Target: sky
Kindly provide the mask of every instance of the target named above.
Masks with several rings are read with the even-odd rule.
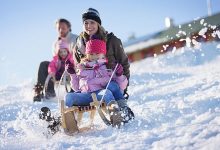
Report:
[[[0,56],[0,85],[16,84],[24,80],[36,80],[38,67],[41,61],[52,59],[52,45],[57,36],[57,32],[55,28],[55,21],[59,18],[67,18],[72,24],[72,33],[79,34],[82,30],[82,21],[81,16],[84,11],[90,7],[97,9],[99,11],[101,18],[103,27],[108,31],[113,33],[124,42],[126,41],[131,34],[135,34],[136,38],[142,36],[163,30],[165,28],[164,21],[165,17],[171,17],[176,25],[183,24],[202,17],[207,16],[207,0],[177,0],[168,0],[164,1],[160,0],[140,0],[136,1],[126,0],[113,0],[109,1],[105,0],[93,0],[76,1],[68,0],[64,1],[54,0],[49,0],[45,1],[41,0],[37,1],[31,0],[1,0],[0,5]],[[220,0],[211,0],[212,15],[213,14],[220,12]]]

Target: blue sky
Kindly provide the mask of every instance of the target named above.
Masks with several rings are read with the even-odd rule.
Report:
[[[82,31],[82,24],[81,15],[87,8],[92,7],[97,9],[100,13],[103,25],[105,29],[112,32],[124,41],[133,33],[138,37],[156,32],[164,29],[164,17],[171,17],[176,25],[188,22],[201,17],[207,16],[207,0],[140,0],[136,1],[126,0],[113,0],[109,1],[105,0],[85,0],[78,1],[68,0],[64,1],[56,0],[49,0],[45,1],[41,0],[37,1],[31,0],[2,0],[0,3],[0,54],[0,85],[13,84],[19,83],[31,78],[35,80],[39,63],[44,60],[52,60],[52,44],[57,35],[56,29],[54,24],[57,18],[65,18],[72,22],[72,32],[78,34]],[[220,0],[211,0],[212,14],[220,12]]]

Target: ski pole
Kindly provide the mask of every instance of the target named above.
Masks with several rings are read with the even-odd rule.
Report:
[[[104,91],[104,94],[103,94],[99,104],[98,108],[99,110],[103,101],[103,99],[105,95],[107,89],[113,77],[113,76],[115,73],[118,66],[118,63],[117,63],[114,69],[110,78],[106,87]]]

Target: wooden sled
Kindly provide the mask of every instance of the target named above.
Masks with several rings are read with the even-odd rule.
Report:
[[[93,124],[93,123],[97,108],[99,108],[99,101],[98,101],[95,93],[92,93],[93,102],[90,103],[90,106],[75,106],[67,108],[66,108],[64,104],[64,100],[61,100],[61,124],[65,132],[66,133],[70,135],[72,135],[72,134],[86,130],[86,128],[91,128],[89,127],[80,128],[79,126],[82,120],[83,114],[85,112],[89,112],[90,114],[90,126]],[[107,113],[107,109],[105,103],[103,102],[100,108],[102,108],[98,111],[100,115],[100,113],[99,111],[104,111],[106,115]]]
[[[57,86],[58,87],[60,83],[60,85],[64,85],[65,87],[66,92],[70,92],[71,88],[70,85],[70,75],[69,77],[68,73],[64,72],[62,77],[60,81],[55,79],[55,78],[50,75],[48,75],[45,81],[44,88],[43,92],[44,92],[45,95],[48,85],[49,82],[52,78],[52,80],[54,84],[54,86]]]

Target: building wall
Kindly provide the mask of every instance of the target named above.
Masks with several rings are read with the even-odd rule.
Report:
[[[147,57],[153,57],[155,54],[158,55],[165,53],[169,51],[172,51],[174,47],[177,49],[181,48],[182,47],[186,46],[186,41],[184,40],[179,40],[187,37],[181,37],[181,38],[167,42],[168,43],[161,43],[157,45],[151,46],[153,47],[148,47],[141,50],[139,50],[129,54],[127,54],[130,61],[131,62],[138,61]],[[217,28],[213,30],[214,29],[208,29],[206,33],[203,35],[199,35],[199,33],[192,33],[190,37],[191,41],[193,39],[197,41],[198,42],[209,42],[214,40],[219,41],[220,41],[220,40],[218,36],[213,34],[215,31],[220,31],[218,26]],[[191,43],[191,46],[193,46],[193,43]]]

